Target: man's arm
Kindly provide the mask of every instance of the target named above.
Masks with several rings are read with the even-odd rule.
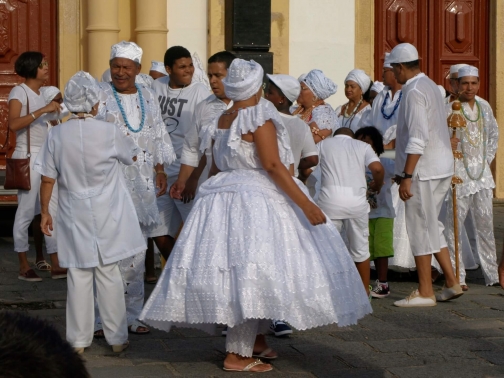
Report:
[[[52,236],[51,231],[53,231],[53,221],[51,216],[49,212],[49,204],[53,190],[54,184],[56,180],[46,176],[42,176],[41,180],[40,193],[41,218],[41,229],[44,234],[48,236]]]

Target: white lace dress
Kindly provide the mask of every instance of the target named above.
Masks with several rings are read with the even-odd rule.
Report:
[[[213,156],[220,173],[204,182],[200,187],[196,201],[156,287],[147,302],[140,317],[144,323],[168,331],[172,325],[193,327],[211,331],[214,324],[226,324],[233,328],[251,319],[282,319],[301,330],[333,323],[343,326],[354,324],[372,310],[356,268],[339,234],[331,222],[317,226],[311,226],[304,214],[276,185],[262,168],[255,145],[241,139],[242,134],[255,131],[270,118],[277,128],[280,159],[287,166],[292,158],[286,130],[278,114],[271,104],[262,101],[259,105],[241,110],[229,130],[217,129],[217,120],[199,134],[202,138],[201,151],[208,147],[214,138]],[[300,187],[304,187],[298,180],[293,178]]]

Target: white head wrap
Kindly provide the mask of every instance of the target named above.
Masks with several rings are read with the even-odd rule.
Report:
[[[454,78],[453,75],[458,74],[459,69],[465,66],[468,66],[468,64],[455,64],[450,67],[450,78]]]
[[[358,84],[364,94],[367,90],[368,90],[371,83],[371,80],[367,74],[362,70],[358,69],[353,69],[355,70],[350,71],[346,78],[345,79],[345,83],[350,80],[355,82]]]
[[[371,91],[376,91],[374,92],[378,93],[382,92],[385,87],[383,83],[378,81],[375,81],[372,86],[371,89]]]
[[[46,103],[46,105],[50,103],[60,92],[59,88],[52,86],[44,86],[40,88],[40,91]]]
[[[233,60],[228,70],[227,76],[222,80],[227,98],[228,98],[234,101],[240,101],[248,99],[255,95],[259,90],[263,81],[264,72],[262,67],[253,60],[248,61],[238,58]]]
[[[390,61],[390,53],[385,53],[384,63],[383,68],[388,68],[392,69],[392,67]]]
[[[479,77],[479,72],[478,68],[473,66],[467,65],[466,65],[458,69],[458,77],[459,79],[466,76],[472,76],[480,78]]]
[[[322,100],[326,99],[337,92],[337,86],[332,80],[325,76],[323,72],[317,69],[312,69],[306,76],[303,81],[318,98]]]
[[[298,79],[299,83],[303,82],[307,75],[308,74],[304,73],[302,74],[298,77]]]
[[[139,73],[141,74],[136,75],[135,80],[136,83],[141,84],[149,88],[151,88],[154,81],[154,79],[149,75],[143,73]]]
[[[123,41],[112,46],[111,50],[110,59],[111,60],[115,58],[126,58],[140,64],[143,52],[143,51],[136,43],[132,42]]]
[[[88,73],[83,71],[80,71],[71,77],[65,87],[64,96],[64,103],[70,111],[75,113],[80,112],[89,113],[94,105],[96,105],[99,101],[100,89],[96,80]]]
[[[168,74],[165,68],[165,66],[163,62],[155,61],[151,61],[151,64],[150,71],[155,71],[163,74],[167,76]]]

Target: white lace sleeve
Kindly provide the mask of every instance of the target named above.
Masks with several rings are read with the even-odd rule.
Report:
[[[494,159],[498,145],[499,133],[497,122],[493,114],[493,112],[490,106],[486,106],[483,104],[480,106],[482,107],[487,134],[487,161],[489,165]]]
[[[339,128],[339,124],[336,113],[329,104],[325,104],[316,107],[312,113],[312,118],[311,122],[315,122],[320,130],[325,129],[329,129],[333,131]]]

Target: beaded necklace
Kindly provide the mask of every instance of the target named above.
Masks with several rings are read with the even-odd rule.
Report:
[[[400,103],[402,96],[402,91],[400,92],[399,97],[395,105],[394,106],[392,113],[389,115],[388,116],[385,112],[385,108],[387,101],[389,98],[389,93],[388,90],[381,108],[381,113],[384,119],[388,120],[392,118],[394,115]]]
[[[357,104],[350,115],[347,113],[349,102],[348,102],[344,105],[343,106],[345,107],[345,111],[343,111],[343,107],[340,114],[343,116],[343,127],[351,128],[351,125],[363,101],[363,100],[362,96],[360,100]],[[345,122],[345,118],[347,119]]]
[[[467,121],[472,123],[476,123],[478,128],[478,134],[477,141],[472,140],[466,126],[462,136],[461,144],[463,156],[463,163],[467,174],[470,179],[474,181],[479,181],[482,177],[484,173],[485,169],[485,165],[487,154],[486,132],[481,115],[481,108],[478,101],[476,101],[478,111],[478,115],[476,120],[471,120],[464,110],[464,106],[462,106],[462,112]],[[482,167],[481,171],[477,177],[473,176],[470,172],[469,165],[467,159],[465,148],[465,141],[469,142],[469,144],[476,148],[480,148],[483,141],[483,160]]]
[[[114,96],[124,121],[128,129],[129,130],[134,133],[138,133],[143,129],[145,120],[145,111],[143,97],[141,90],[141,89],[135,82],[135,87],[139,96],[140,105],[141,109],[141,122],[139,127],[137,130],[133,129],[128,121],[126,114],[118,95],[114,85],[111,85]]]

